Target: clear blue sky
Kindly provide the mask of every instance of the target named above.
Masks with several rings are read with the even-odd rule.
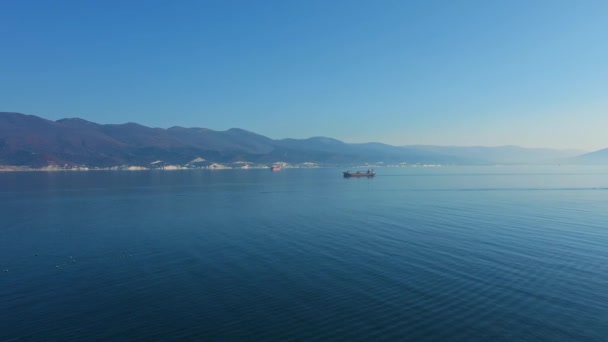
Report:
[[[206,127],[221,130],[236,126],[275,138],[328,136],[351,142],[378,141],[392,144],[493,145],[595,149],[608,147],[608,0],[409,1],[302,0],[131,1],[49,1],[7,0],[0,2],[0,111],[16,111],[50,118],[79,117],[102,123],[136,122],[155,127],[186,126]]]

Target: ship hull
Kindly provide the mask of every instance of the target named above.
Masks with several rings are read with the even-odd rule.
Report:
[[[361,178],[365,177],[369,178],[370,177],[374,177],[375,173],[376,172],[362,173],[358,172],[360,173],[343,172],[343,176],[346,178]]]

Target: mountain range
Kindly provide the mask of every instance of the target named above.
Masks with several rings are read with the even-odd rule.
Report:
[[[156,161],[182,165],[196,159],[224,163],[243,161],[266,164],[276,162],[297,163],[312,162],[324,165],[342,165],[367,163],[408,164],[501,164],[560,163],[608,163],[608,149],[587,154],[574,150],[534,149],[514,146],[486,147],[463,147],[415,145],[407,146],[395,146],[379,143],[347,143],[327,137],[316,137],[305,139],[273,139],[238,128],[219,131],[203,128],[172,127],[167,129],[147,127],[136,123],[116,124],[99,124],[77,118],[71,118],[52,121],[37,116],[8,112],[0,112],[0,165],[26,166],[36,168],[51,165],[84,165],[92,167],[109,167],[119,165],[134,165],[147,166]]]

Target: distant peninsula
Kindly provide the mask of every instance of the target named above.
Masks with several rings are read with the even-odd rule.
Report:
[[[273,139],[248,131],[236,128],[220,131],[203,128],[172,127],[167,129],[147,127],[136,123],[114,124],[99,124],[77,118],[71,118],[52,121],[36,116],[10,112],[0,112],[0,170],[92,170],[97,169],[120,170],[137,170],[154,169],[171,170],[186,169],[265,168],[278,163],[285,167],[314,167],[356,165],[393,166],[416,165],[481,165],[514,164],[569,163],[591,160],[599,163],[603,157],[608,163],[608,150],[585,155],[581,151],[525,148],[515,146],[477,147],[427,146],[423,145],[395,146],[379,143],[347,143],[327,137],[315,137],[307,139]]]

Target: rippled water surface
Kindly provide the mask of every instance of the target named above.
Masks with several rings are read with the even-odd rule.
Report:
[[[231,339],[274,340],[299,339],[386,340],[605,340],[608,335],[608,167],[551,167],[496,167],[378,168],[375,179],[343,179],[338,169],[287,169],[274,173],[267,170],[0,173],[0,340],[124,340],[175,339],[224,340]]]

